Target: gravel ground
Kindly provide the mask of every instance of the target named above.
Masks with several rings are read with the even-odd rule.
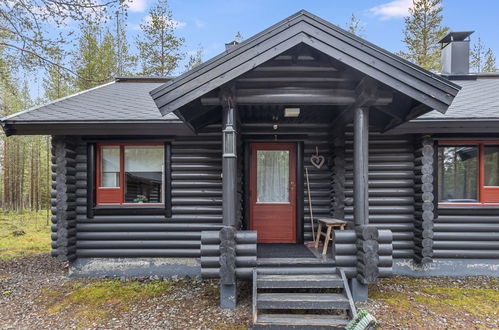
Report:
[[[195,279],[175,279],[166,281],[145,279],[129,282],[89,279],[72,279],[67,277],[67,265],[58,261],[47,254],[43,254],[4,261],[0,261],[0,329],[72,329],[77,328],[100,329],[245,329],[251,324],[251,299],[250,284],[239,283],[239,301],[237,310],[223,310],[219,307],[217,282]],[[499,279],[484,277],[463,278],[451,277],[417,278],[396,277],[384,280],[370,287],[370,300],[365,303],[357,304],[358,308],[368,310],[377,318],[383,329],[499,329]]]
[[[381,329],[499,329],[499,279],[492,277],[433,277],[415,278],[399,276],[386,279],[382,279],[379,283],[369,286],[369,298],[368,302],[356,304],[358,309],[365,309],[375,316],[379,322]]]
[[[236,310],[223,310],[218,307],[218,290],[216,283],[197,279],[184,280],[180,279],[171,281],[173,289],[152,297],[136,298],[132,301],[108,301],[97,310],[92,311],[93,305],[85,306],[71,305],[64,307],[64,299],[75,292],[80,288],[95,284],[98,280],[69,279],[66,275],[67,266],[48,255],[44,254],[0,262],[0,329],[43,329],[47,328],[54,329],[88,328],[99,329],[123,328],[132,329],[153,329],[157,328],[180,329],[244,329],[250,324],[251,302],[249,298],[240,300]],[[249,285],[241,283],[238,290],[249,291]],[[150,281],[145,278],[144,282],[153,284],[162,281]],[[247,292],[243,295],[249,297]]]

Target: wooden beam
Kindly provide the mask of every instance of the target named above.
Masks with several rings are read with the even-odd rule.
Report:
[[[241,105],[260,104],[289,104],[312,105],[348,105],[361,106],[367,103],[369,95],[360,95],[361,102],[357,101],[358,96],[356,91],[345,89],[304,89],[298,88],[288,89],[284,88],[268,89],[237,89],[237,103]],[[392,97],[391,92],[384,92],[371,102],[374,105],[386,105],[392,102]],[[203,105],[221,105],[220,98],[212,97],[203,97],[201,101]]]

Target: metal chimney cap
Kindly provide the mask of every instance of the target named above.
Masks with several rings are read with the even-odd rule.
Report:
[[[453,41],[463,41],[476,31],[463,31],[459,32],[450,32],[437,43],[445,44],[449,43]]]

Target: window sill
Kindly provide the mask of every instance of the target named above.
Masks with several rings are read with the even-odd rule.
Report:
[[[455,204],[445,203],[447,204],[438,204],[438,209],[440,210],[455,209],[498,209],[499,211],[499,203],[490,203],[486,204],[478,203],[471,203],[467,204],[463,203]]]
[[[161,204],[162,205],[142,205],[138,206],[134,205],[101,205],[95,206],[93,210],[95,215],[165,215],[165,205]]]

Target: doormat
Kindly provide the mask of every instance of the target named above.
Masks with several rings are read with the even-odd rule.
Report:
[[[302,244],[282,243],[267,243],[263,244],[258,242],[257,247],[257,256],[260,258],[315,258],[312,252],[306,246]]]

